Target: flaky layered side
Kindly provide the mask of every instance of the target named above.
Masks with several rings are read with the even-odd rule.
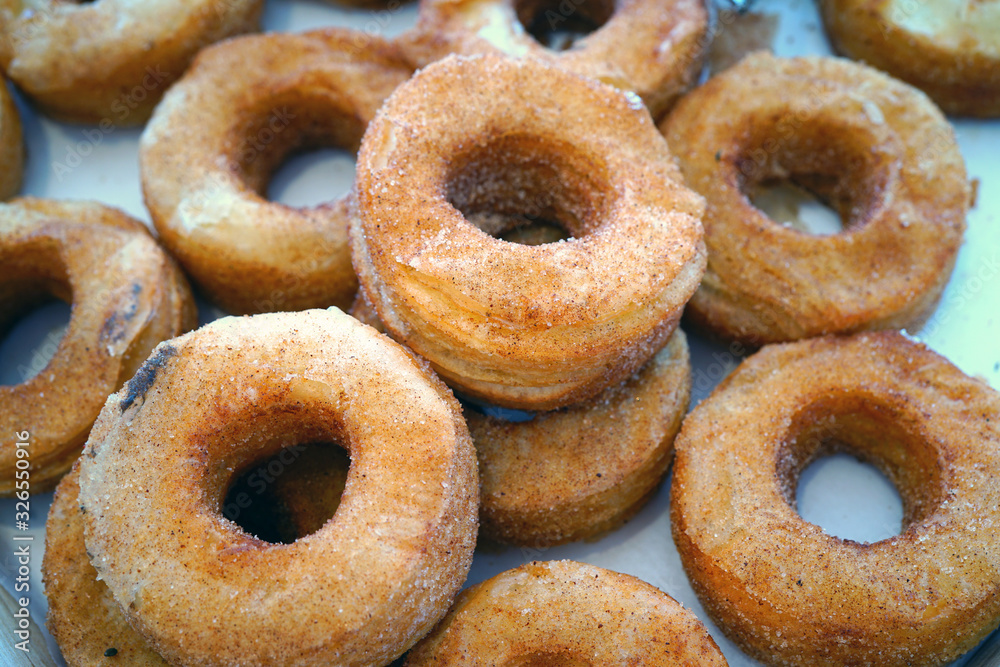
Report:
[[[629,376],[666,343],[701,276],[705,260],[701,234],[702,199],[684,186],[667,148],[638,100],[604,85],[537,62],[484,56],[464,58],[450,57],[424,69],[388,99],[367,132],[359,155],[356,188],[357,206],[351,222],[352,261],[376,313],[390,334],[430,361],[442,378],[461,392],[499,405],[544,410],[582,401]],[[571,234],[570,240],[531,247],[502,241],[470,222],[470,218],[500,220],[490,232],[539,219],[554,220]]]

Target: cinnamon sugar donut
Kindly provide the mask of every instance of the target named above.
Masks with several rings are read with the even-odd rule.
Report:
[[[948,114],[985,117],[1000,117],[1000,3],[994,1],[921,0],[917,2],[902,0],[822,0],[820,4],[825,28],[836,50],[852,58],[861,60],[923,90]]]
[[[46,523],[46,543],[42,567],[48,610],[46,627],[55,639],[66,662],[71,667],[86,667],[109,664],[105,659],[110,651],[116,662],[134,667],[166,667],[167,663],[129,626],[106,585],[100,580],[87,555],[84,537],[84,524],[79,505],[79,466],[75,465],[58,485]]]
[[[73,304],[69,325],[51,361],[34,376],[15,386],[0,386],[0,427],[5,435],[0,445],[0,495],[12,495],[15,490],[15,472],[28,461],[32,494],[50,489],[72,465],[106,399],[132,375],[156,344],[196,325],[196,312],[187,284],[177,267],[139,222],[116,209],[89,202],[63,202],[26,198],[0,205],[0,330],[5,330],[36,305],[55,296]],[[30,436],[22,440],[16,434],[26,431]],[[19,447],[15,439],[29,444]]]
[[[140,159],[145,202],[163,241],[207,295],[229,312],[246,313],[350,305],[357,286],[347,243],[346,198],[311,208],[295,208],[268,201],[262,196],[271,174],[289,152],[302,146],[331,145],[355,151],[366,126],[385,97],[411,75],[411,70],[385,41],[347,30],[334,29],[295,34],[271,34],[234,39],[203,51],[183,79],[169,91],[141,138]],[[357,37],[364,37],[365,47],[357,47]]]
[[[705,238],[709,255],[705,276],[687,311],[692,322],[718,336],[753,346],[832,333],[919,327],[933,311],[950,276],[964,232],[971,191],[952,127],[921,92],[870,68],[846,60],[815,57],[784,59],[757,52],[684,98],[661,127],[690,186],[706,197]],[[750,198],[759,186],[785,179],[815,192],[842,216],[844,231],[830,236],[816,236],[777,224],[751,203]]]
[[[619,526],[645,504],[666,473],[673,454],[672,444],[688,405],[691,381],[687,342],[678,328],[668,344],[633,377],[586,402],[557,411],[539,414],[527,422],[510,422],[466,408],[465,415],[477,453],[482,483],[480,517],[482,535],[498,541],[529,546],[549,546],[592,537]]]
[[[24,143],[19,113],[4,79],[0,76],[0,200],[4,200],[16,194],[20,188],[23,176],[24,150]]]
[[[420,71],[389,98],[368,128],[358,159],[356,187],[357,207],[351,221],[352,262],[375,311],[391,335],[431,362],[442,378],[463,393],[488,403],[525,409],[552,409],[584,400],[631,375],[667,341],[700,278],[705,260],[699,221],[704,201],[684,186],[668,150],[644,109],[618,90],[540,62],[492,56],[449,57]],[[501,222],[526,215],[560,223],[574,238],[538,246],[519,245],[494,238],[466,218],[488,212]]]
[[[160,667],[168,665],[126,621],[112,594],[91,564],[86,551],[83,518],[79,505],[79,467],[78,463],[59,483],[48,516],[45,533],[46,545],[42,567],[48,610],[46,626],[58,643],[63,657],[71,667],[108,664],[106,658],[113,657],[119,663],[134,666]],[[291,535],[290,541],[317,531],[323,522],[316,523],[318,516],[329,518],[335,505],[331,500],[332,490],[338,498],[346,480],[347,469],[332,453],[337,447],[311,446],[273,481],[273,494],[261,500],[278,501],[287,514],[279,517],[288,524],[263,526],[271,533]],[[256,514],[250,523],[265,524],[274,515],[261,508],[252,506],[246,509]],[[319,482],[332,479],[340,484],[331,489]]]
[[[677,440],[671,495],[673,536],[693,587],[713,620],[747,653],[769,665],[831,666],[836,665],[945,665],[973,647],[1000,623],[1000,534],[995,530],[1000,494],[995,471],[1000,469],[1000,396],[982,380],[970,378],[935,353],[893,331],[816,339],[766,347],[748,359],[686,418]],[[811,460],[843,448],[881,467],[904,499],[903,530],[898,536],[864,545],[828,535],[796,514],[795,489],[799,474]]]
[[[535,562],[503,573],[462,592],[444,621],[407,655],[407,667],[426,667],[452,665],[488,666],[499,665],[637,665],[685,667],[723,666],[728,664],[702,623],[668,595],[635,577],[572,561]]]
[[[295,665],[382,665],[399,656],[442,617],[469,570],[477,527],[478,484],[474,452],[457,402],[433,374],[407,351],[335,309],[223,319],[159,346],[124,389],[109,398],[82,456],[80,501],[85,517],[85,537],[91,560],[132,626],[171,664],[195,665],[268,664]],[[291,544],[268,544],[242,531],[220,513],[227,486],[249,464],[302,442],[337,442],[349,450],[353,462],[336,516],[318,531]]]
[[[64,121],[100,124],[102,129],[143,124],[171,83],[179,78],[197,52],[208,43],[258,29],[264,0],[102,0],[88,3],[68,2],[64,0],[0,0],[0,67],[46,113]]]
[[[402,46],[417,65],[424,66],[451,53],[466,55],[486,53],[535,58],[639,95],[655,118],[661,116],[696,80],[702,65],[707,45],[708,11],[703,0],[569,0],[559,3],[552,0],[421,0],[417,27],[401,37]],[[547,48],[529,33],[533,24],[553,30],[569,28],[575,23],[591,24],[596,30],[561,50]]]

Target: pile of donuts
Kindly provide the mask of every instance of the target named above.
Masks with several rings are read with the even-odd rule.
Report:
[[[635,577],[571,561],[533,562],[462,591],[478,538],[534,548],[599,537],[630,519],[658,489],[672,464],[670,522],[684,568],[709,617],[747,654],[769,665],[944,665],[968,651],[1000,624],[1000,539],[994,525],[1000,498],[1000,394],[909,337],[932,315],[955,264],[973,196],[947,113],[1000,116],[1000,44],[996,3],[877,10],[857,0],[821,0],[826,27],[837,50],[882,69],[840,58],[781,58],[759,51],[696,87],[714,25],[704,0],[621,0],[606,3],[421,0],[418,25],[393,42],[337,27],[298,34],[255,34],[263,0],[0,2],[0,68],[41,113],[80,123],[144,124],[139,153],[143,194],[155,231],[105,204],[20,198],[0,205],[0,322],[5,330],[47,297],[73,303],[69,327],[47,367],[18,385],[0,387],[0,494],[22,499],[58,485],[46,528],[44,574],[50,629],[69,665],[356,665],[727,664],[703,623],[669,596]],[[897,486],[905,509],[901,534],[869,545],[833,537],[797,515],[795,485],[809,462],[841,449],[873,463]],[[290,152],[318,145],[357,151],[355,186],[342,200],[297,209],[265,199],[267,181]],[[823,237],[778,223],[752,204],[756,191],[786,181],[813,193],[841,216],[844,231]],[[688,415],[691,372],[684,326],[753,353]],[[24,155],[17,109],[0,85],[0,196],[17,193]],[[199,327],[191,287],[233,315]],[[594,31],[550,49],[535,34],[589,23]],[[233,490],[267,478],[268,510]],[[950,12],[937,33],[923,29],[932,11]]]

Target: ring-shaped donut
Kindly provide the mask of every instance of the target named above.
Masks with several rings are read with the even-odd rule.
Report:
[[[16,194],[20,188],[23,178],[24,156],[24,144],[22,128],[19,113],[4,78],[0,76],[0,200],[4,200]]]
[[[351,222],[352,261],[366,295],[390,334],[430,361],[442,378],[461,392],[492,404],[527,409],[552,409],[584,400],[629,376],[666,343],[701,276],[705,260],[701,226],[703,200],[684,186],[669,152],[644,109],[613,88],[537,61],[488,56],[444,58],[420,71],[389,98],[368,127],[357,162],[356,205]],[[560,223],[574,238],[538,246],[518,245],[491,236],[464,217],[483,212],[504,219],[528,215]]]
[[[894,332],[873,332],[845,338],[829,337],[765,347],[747,360],[687,416],[677,439],[671,493],[671,516],[674,539],[695,592],[718,625],[750,655],[770,665],[944,665],[970,649],[1000,624],[1000,534],[995,529],[1000,498],[995,472],[1000,466],[1000,395],[981,380],[968,377],[942,357]],[[881,467],[899,491],[905,508],[902,533],[874,543],[862,544],[828,535],[795,512],[795,491],[799,474],[811,460],[842,448]]]
[[[873,69],[847,60],[815,57],[784,59],[756,52],[681,100],[662,127],[689,186],[706,197],[705,238],[709,254],[706,275],[686,311],[692,323],[720,337],[754,346],[832,333],[919,327],[932,312],[950,276],[961,243],[971,191],[952,127],[924,94]],[[777,223],[752,205],[749,195],[758,187],[784,178],[816,192],[840,213],[846,229],[830,236],[812,235]]]
[[[85,515],[85,540],[93,563],[133,627],[171,664],[367,665],[388,663],[423,636],[444,614],[468,572],[477,531],[478,483],[474,451],[457,402],[422,362],[384,336],[335,309],[223,319],[159,346],[129,383],[108,400],[82,456],[80,501]],[[317,532],[289,544],[265,543],[241,530],[220,512],[227,486],[247,465],[303,442],[341,443],[351,454],[351,470],[336,515]]]
[[[107,397],[130,378],[156,344],[196,325],[195,305],[186,282],[177,266],[154,240],[143,224],[118,210],[88,202],[59,202],[25,197],[0,206],[0,330],[5,330],[33,307],[55,296],[73,304],[69,324],[49,363],[32,377],[17,385],[0,387],[0,426],[4,431],[0,454],[0,495],[14,494],[16,472],[29,465],[31,493],[51,489],[76,459]]]
[[[59,0],[38,0],[31,2],[0,2],[0,68],[46,113],[61,120],[100,125],[101,131],[110,132],[116,127],[142,125],[169,86],[180,77],[200,48],[227,37],[257,30],[264,0],[100,0],[84,4]]]
[[[357,287],[347,241],[347,198],[314,207],[295,208],[267,200],[262,196],[272,172],[290,151],[305,145],[331,145],[355,152],[366,126],[386,96],[410,76],[412,71],[384,40],[348,30],[333,29],[297,34],[272,34],[241,37],[206,49],[158,107],[141,139],[140,160],[145,201],[161,238],[207,295],[231,313],[249,313],[350,305]]]
[[[490,53],[519,57],[532,57],[639,95],[655,119],[659,118],[697,80],[707,49],[708,12],[704,0],[564,0],[560,3],[543,0],[421,0],[417,28],[401,36],[402,47],[417,65],[424,66],[451,53],[466,55]],[[536,21],[556,31],[580,18],[599,27],[567,48],[560,50],[545,47],[524,28]]]
[[[679,328],[668,343],[635,376],[583,403],[552,412],[540,413],[528,422],[514,422],[488,416],[468,407],[465,414],[478,457],[481,480],[480,534],[498,541],[528,546],[548,546],[589,538],[620,526],[646,503],[666,473],[673,455],[672,444],[688,406],[691,382],[687,342]]]
[[[1000,4],[993,2],[954,2],[950,0],[922,0],[915,2],[904,0],[821,0],[820,6],[826,30],[837,52],[878,68],[925,91],[945,113],[965,116],[1000,117]]]
[[[407,655],[406,667],[520,665],[578,665],[723,666],[728,663],[702,623],[667,594],[637,578],[575,561],[534,562],[502,573],[463,592],[437,628]]]

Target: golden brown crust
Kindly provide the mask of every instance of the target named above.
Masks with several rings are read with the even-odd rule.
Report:
[[[315,207],[294,208],[267,200],[262,196],[270,175],[288,152],[304,145],[332,145],[355,151],[366,126],[385,97],[412,74],[410,68],[385,41],[359,32],[331,29],[298,34],[270,34],[233,39],[203,51],[183,79],[170,90],[141,137],[140,156],[144,196],[155,225],[164,242],[207,295],[231,313],[250,313],[350,305],[357,286],[347,243],[347,198]]]
[[[951,0],[923,0],[916,2],[901,0],[821,0],[820,5],[825,27],[834,47],[838,52],[878,68],[924,91],[948,114],[983,117],[1000,117],[1000,6],[995,2],[955,2]]]
[[[439,374],[462,392],[492,404],[529,409],[552,409],[584,400],[629,376],[666,343],[702,273],[701,198],[683,186],[669,153],[643,108],[615,89],[538,62],[492,55],[460,58],[451,56],[422,70],[393,94],[370,125],[357,161],[356,211],[351,220],[352,262],[376,313],[392,336],[429,360]],[[494,238],[467,220],[462,213],[537,214],[563,224],[575,239],[538,246],[517,245]]]
[[[86,551],[83,523],[78,501],[79,487],[79,466],[75,465],[58,485],[46,524],[46,544],[42,568],[48,607],[47,628],[59,645],[63,657],[70,667],[105,667],[111,664],[122,664],[139,667],[166,667],[167,663],[129,626],[106,585],[97,579],[97,572],[91,564]],[[114,659],[104,656],[107,649],[115,649]]]
[[[1000,623],[1000,536],[994,529],[1000,492],[994,472],[1000,465],[1000,396],[983,381],[968,377],[937,354],[893,331],[829,337],[766,347],[748,359],[687,417],[677,439],[671,495],[671,517],[675,542],[695,591],[719,626],[748,653],[770,665],[944,665],[974,646]],[[794,507],[797,476],[811,460],[840,447],[873,462],[893,480],[904,501],[903,533],[869,545],[831,537],[799,516]]]
[[[170,664],[198,665],[263,664],[302,665],[381,665],[400,655],[442,617],[469,570],[477,527],[478,484],[474,451],[457,402],[444,385],[402,348],[335,309],[223,319],[160,346],[128,385],[109,398],[82,456],[80,501],[85,513],[86,542],[94,564],[131,623]],[[268,544],[248,535],[220,514],[222,497],[230,481],[249,464],[301,442],[338,442],[350,450],[353,464],[335,518],[318,531],[291,544]]]
[[[673,455],[673,441],[688,405],[691,381],[688,349],[684,333],[677,329],[668,344],[635,375],[616,387],[609,388],[590,401],[554,412],[538,414],[531,421],[515,423],[466,409],[466,418],[479,460],[481,480],[481,534],[494,540],[528,546],[549,546],[591,537],[617,527],[640,509],[665,475]]]
[[[28,432],[31,492],[50,490],[74,462],[107,396],[129,379],[155,345],[196,325],[194,302],[182,273],[141,223],[118,210],[89,202],[60,202],[23,197],[0,207],[0,327],[6,328],[35,304],[53,296],[73,303],[70,324],[49,364],[33,377],[17,385],[0,387],[0,426],[6,434],[0,446],[0,496],[13,494],[17,457],[14,433]]]
[[[46,113],[61,120],[112,127],[142,125],[171,83],[180,77],[199,49],[220,39],[258,29],[263,0],[148,0],[140,3],[129,0],[107,0],[80,4],[55,0],[32,1],[4,0],[0,5],[0,68]]]
[[[24,143],[19,113],[4,78],[0,76],[0,200],[4,200],[16,194],[20,189],[23,177],[24,157]]]
[[[79,464],[61,479],[56,491],[46,525],[46,545],[42,567],[48,610],[46,625],[59,645],[63,657],[70,667],[106,666],[112,664],[158,667],[168,665],[126,621],[113,596],[92,565],[86,551],[83,519],[79,504]],[[307,448],[275,477],[270,492],[254,500],[280,503],[280,511],[254,505],[247,507],[245,511],[258,514],[253,522],[276,534],[287,534],[292,539],[315,532],[333,515],[346,481],[349,462],[336,445],[325,446],[316,444]],[[277,519],[288,524],[273,525],[270,519]],[[105,654],[110,648],[115,652],[111,657]]]
[[[503,54],[513,57],[530,57],[638,94],[655,118],[659,118],[696,80],[702,65],[707,45],[708,12],[704,0],[611,0],[607,2],[568,2],[547,4],[536,0],[421,0],[417,27],[400,37],[400,43],[417,66],[424,66],[449,54]],[[547,23],[554,28],[562,27],[578,13],[603,12],[607,9],[607,22],[567,50],[553,50],[536,41],[524,28],[522,21],[531,22],[536,13],[544,14]],[[600,24],[600,17],[590,16],[592,21]]]
[[[407,667],[521,665],[574,665],[725,666],[727,662],[701,622],[668,595],[635,577],[572,561],[536,562],[505,572],[464,591],[440,625],[408,654]]]
[[[690,186],[706,197],[705,238],[709,255],[705,276],[687,311],[692,322],[715,335],[753,346],[831,333],[919,327],[932,312],[951,273],[963,235],[971,193],[952,127],[922,93],[870,68],[846,60],[818,57],[783,59],[758,52],[685,97],[661,127]],[[790,179],[814,190],[842,215],[846,230],[832,236],[816,236],[777,224],[752,205],[746,193],[773,179]]]

